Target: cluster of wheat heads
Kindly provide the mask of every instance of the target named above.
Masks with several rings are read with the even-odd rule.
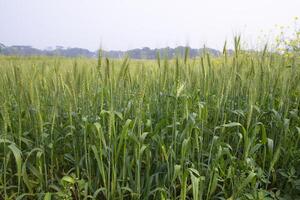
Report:
[[[267,51],[253,52],[242,51],[237,37],[235,51],[229,55],[225,48],[222,57],[214,58],[205,52],[197,58],[188,58],[188,50],[183,58],[164,59],[159,56],[156,61],[122,59],[116,60],[99,57],[98,61],[84,58],[16,57],[0,57],[0,199],[142,199],[204,199],[300,199],[300,119],[299,115],[300,89],[300,68],[295,57],[288,57]]]

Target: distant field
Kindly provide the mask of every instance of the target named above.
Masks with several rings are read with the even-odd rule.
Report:
[[[74,58],[0,56],[0,199],[168,199],[228,199],[232,200],[239,199],[300,199],[300,67],[297,56],[276,54],[265,51],[253,53],[241,51],[238,43],[234,52],[230,57],[225,50],[219,58],[205,54],[194,59],[188,58],[188,52],[181,58],[169,60],[161,58],[154,60],[132,60],[125,58],[121,60]]]

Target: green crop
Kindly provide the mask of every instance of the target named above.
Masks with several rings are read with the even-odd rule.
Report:
[[[226,51],[226,44],[222,56],[215,58],[205,53],[196,58],[190,59],[188,50],[183,58],[167,59],[159,54],[157,60],[132,60],[128,58],[117,60],[102,58],[100,52],[98,60],[80,58],[32,57],[0,57],[0,199],[154,199],[193,199],[197,200],[220,199],[300,199],[300,68],[297,55],[289,56],[268,52],[267,47],[261,52],[247,52],[240,49],[240,39],[236,37],[234,54]]]

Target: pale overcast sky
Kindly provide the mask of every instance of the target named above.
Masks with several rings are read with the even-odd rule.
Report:
[[[231,40],[234,34],[241,33],[250,44],[261,34],[261,30],[267,32],[274,28],[276,24],[291,24],[295,16],[300,16],[300,0],[0,0],[0,43],[7,45],[29,45],[39,48],[59,45],[67,47],[80,47],[95,50],[102,44],[102,48],[112,50],[138,48],[146,46],[153,48],[188,44],[193,47],[201,47],[205,44],[210,47],[220,49],[226,39]]]

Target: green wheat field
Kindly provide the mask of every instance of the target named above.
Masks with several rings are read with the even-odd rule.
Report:
[[[121,59],[109,59],[99,55],[99,59],[77,58],[0,56],[0,199],[46,199],[73,199],[77,200],[98,199],[104,200],[145,199],[179,200],[192,199],[197,200],[222,199],[233,200],[300,199],[300,69],[299,54],[279,54],[265,49],[261,51],[243,51],[240,47],[240,40],[236,39],[234,53],[228,53],[225,48],[221,57],[214,57],[205,53],[195,58],[189,58],[188,48],[184,55],[173,59],[167,59],[162,55],[158,55],[156,60],[134,60],[129,57]]]

